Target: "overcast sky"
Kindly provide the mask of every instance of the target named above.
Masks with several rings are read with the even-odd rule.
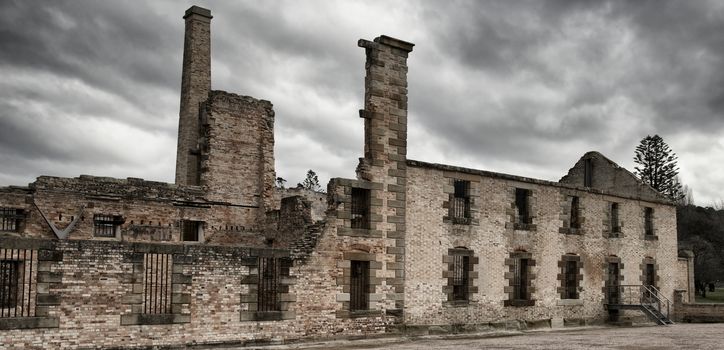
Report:
[[[558,181],[584,152],[595,149],[632,171],[634,148],[645,135],[660,134],[678,155],[682,181],[693,188],[696,203],[706,205],[724,196],[724,2],[716,1],[254,1],[213,2],[203,1],[0,1],[0,185],[26,185],[40,175],[73,176],[84,174],[173,182],[174,177],[183,37],[183,12],[194,3],[212,10],[212,88],[270,100],[276,112],[276,174],[296,185],[310,168],[318,172],[324,186],[330,177],[352,177],[363,147],[363,122],[356,112],[363,107],[364,50],[356,46],[358,38],[370,39],[383,34],[416,43],[409,59],[409,158]]]

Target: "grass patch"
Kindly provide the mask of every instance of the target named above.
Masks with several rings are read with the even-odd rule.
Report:
[[[699,303],[724,303],[724,288],[717,288],[716,292],[711,292],[707,291],[706,294],[706,298],[701,297],[700,295],[696,295],[696,302]]]

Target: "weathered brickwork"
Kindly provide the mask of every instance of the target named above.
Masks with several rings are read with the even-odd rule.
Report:
[[[211,87],[211,51],[210,22],[212,18],[210,10],[194,6],[187,10],[184,16],[185,22],[185,33],[181,90],[176,168],[176,183],[182,185],[199,185],[199,166],[200,162],[198,140],[200,135],[199,130],[199,104],[206,100]]]
[[[357,167],[357,179],[332,178],[325,193],[274,187],[274,112],[270,101],[210,89],[210,10],[194,6],[184,16],[186,24],[175,185],[133,178],[116,179],[83,175],[77,178],[40,177],[28,186],[0,188],[4,232],[0,232],[0,267],[7,276],[22,273],[28,302],[7,308],[28,310],[25,314],[9,316],[0,308],[0,343],[5,348],[175,347],[205,344],[231,346],[269,342],[406,332],[471,331],[492,325],[507,327],[574,325],[637,317],[632,311],[614,312],[607,310],[610,286],[654,283],[662,295],[673,300],[674,290],[693,289],[692,260],[677,258],[675,209],[666,199],[597,152],[586,153],[559,183],[497,173],[407,160],[407,61],[414,44],[386,36],[357,42],[366,52],[364,105],[359,114],[364,123],[364,153]]]
[[[677,273],[676,241],[674,207],[664,202],[641,202],[635,197],[618,197],[599,190],[487,172],[412,161],[408,161],[408,213],[405,323],[411,325],[483,324],[519,319],[535,321],[557,319],[601,322],[607,319],[605,306],[606,257],[617,256],[628,265],[638,266],[645,257],[654,257],[658,265],[659,286],[663,294],[672,300]],[[475,307],[450,307],[446,305],[447,295],[441,292],[447,281],[436,272],[441,265],[438,257],[456,246],[464,246],[480,255],[478,292],[471,295]],[[456,171],[467,177],[477,177],[480,199],[479,226],[469,225],[465,231],[444,219],[448,213],[442,204],[450,198],[445,188],[448,184],[446,173]],[[529,291],[532,306],[506,307],[504,301],[510,300],[513,260],[516,254],[526,254],[534,263],[529,265],[531,282]],[[579,299],[574,301],[562,300],[559,289],[560,261],[565,254],[574,254],[579,257],[582,266]],[[601,235],[606,208],[611,200],[620,203],[619,213],[621,222],[632,223],[622,227],[622,238],[605,238]],[[515,226],[515,188],[529,189],[531,225]],[[567,196],[579,196],[581,223],[579,234],[561,234],[569,215]],[[641,235],[643,231],[643,206],[653,206],[657,214],[654,221],[659,233],[659,240],[644,240]],[[620,272],[624,280],[640,284],[641,269],[624,269],[622,263]]]

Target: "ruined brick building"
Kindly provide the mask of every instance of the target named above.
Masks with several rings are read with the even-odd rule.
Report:
[[[626,293],[635,292],[637,298],[673,299],[674,289],[688,289],[687,262],[677,258],[675,207],[663,197],[598,152],[587,152],[559,182],[555,182],[407,159],[407,60],[414,44],[386,36],[357,42],[366,53],[365,103],[359,115],[364,123],[364,154],[357,167],[357,179],[333,178],[325,194],[281,191],[274,187],[274,112],[270,101],[210,89],[210,11],[196,6],[187,9],[175,184],[85,176],[66,178],[41,176],[27,187],[0,187],[0,348],[130,347],[160,345],[223,344],[405,332],[470,331],[491,327],[557,326],[601,322],[618,317],[635,317],[639,311],[627,311]]]

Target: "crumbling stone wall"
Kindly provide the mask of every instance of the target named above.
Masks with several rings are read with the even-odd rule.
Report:
[[[27,188],[5,188],[0,199],[0,207],[23,209],[25,214],[21,230],[12,235],[53,239],[57,238],[45,220],[46,218],[59,229],[64,229],[76,221],[67,239],[87,239],[148,242],[181,242],[181,221],[186,220],[202,221],[202,235],[200,240],[216,244],[243,245],[265,247],[263,226],[257,225],[257,208],[235,206],[209,201],[200,187],[192,186],[181,186],[132,178],[126,179],[116,179],[83,175],[77,178],[40,177]],[[98,237],[94,235],[94,214],[119,215],[123,220],[116,237]]]
[[[559,182],[582,187],[584,183],[586,164],[587,159],[591,165],[591,184],[590,188],[601,190],[617,195],[638,197],[650,201],[664,201],[667,199],[649,186],[642,183],[629,171],[621,167],[598,152],[592,151],[586,153],[569,171]]]
[[[265,212],[274,208],[274,184],[275,178],[273,148],[274,144],[274,113],[271,102],[220,91],[211,91],[204,107],[202,118],[202,130],[203,134],[201,152],[202,161],[201,176],[201,184],[206,193],[208,200],[255,209],[259,226],[263,223]]]

